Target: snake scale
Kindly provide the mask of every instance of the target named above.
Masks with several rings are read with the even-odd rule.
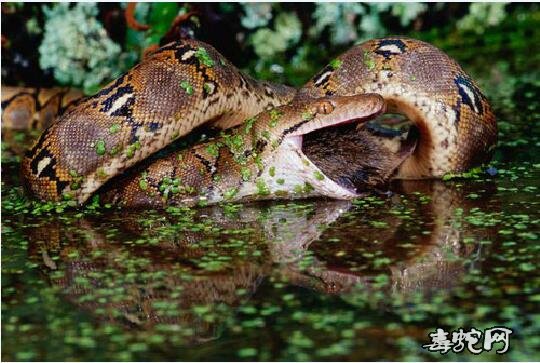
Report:
[[[353,47],[335,59],[298,90],[286,86],[257,81],[241,73],[211,46],[196,40],[184,40],[167,44],[94,95],[80,100],[68,107],[27,152],[22,163],[23,176],[28,189],[41,200],[71,199],[83,203],[98,190],[104,200],[130,206],[193,205],[199,203],[322,196],[346,199],[359,195],[363,189],[389,178],[436,178],[450,172],[460,172],[489,159],[497,139],[496,121],[488,101],[475,83],[454,60],[430,44],[413,39],[394,37],[367,41]],[[384,113],[402,114],[413,124],[417,134],[415,142],[390,143],[369,133],[362,125]],[[189,148],[158,157],[149,157],[202,124],[227,129],[218,136]]]

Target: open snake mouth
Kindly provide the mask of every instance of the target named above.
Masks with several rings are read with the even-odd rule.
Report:
[[[384,114],[366,123],[352,120],[311,132],[304,135],[297,141],[303,154],[327,177],[342,187],[356,194],[381,187],[390,179],[397,169],[414,151],[417,143],[418,135],[417,130],[409,125],[406,119],[399,115]]]

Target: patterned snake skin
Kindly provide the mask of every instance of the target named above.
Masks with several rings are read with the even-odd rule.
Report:
[[[357,191],[324,172],[304,152],[303,141],[312,131],[337,127],[350,122],[361,123],[385,112],[405,115],[416,127],[419,135],[416,147],[394,171],[395,178],[421,178],[440,177],[449,172],[460,172],[489,159],[497,138],[496,121],[487,100],[476,85],[457,63],[435,47],[421,41],[403,38],[386,38],[367,41],[354,47],[331,62],[298,91],[289,87],[256,81],[241,73],[209,45],[193,40],[181,41],[166,45],[95,95],[81,100],[67,109],[26,154],[22,164],[24,178],[32,193],[42,200],[74,199],[82,204],[107,181],[203,124],[225,128],[243,124],[217,138],[183,151],[174,152],[165,157],[145,161],[124,177],[111,181],[102,193],[105,199],[130,206],[207,203],[242,200],[304,197],[318,195],[347,199],[358,195]],[[360,145],[363,138],[359,129],[352,129]]]
[[[8,87],[2,86],[2,128],[14,130],[41,129],[49,127],[53,122],[54,118],[66,108],[72,102],[82,97],[82,93],[75,90],[62,88],[40,89],[30,88]]]

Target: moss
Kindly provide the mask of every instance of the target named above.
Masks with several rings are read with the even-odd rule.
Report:
[[[476,179],[480,178],[481,175],[484,174],[484,169],[481,167],[475,167],[466,172],[460,173],[454,174],[456,173],[448,173],[444,175],[442,179],[446,181],[454,179]]]
[[[265,130],[261,132],[261,137],[267,140],[270,140],[271,136],[270,132],[267,130]]]
[[[181,81],[180,86],[180,87],[184,89],[187,95],[193,95],[194,91],[192,85],[187,81]]]
[[[140,179],[139,182],[139,188],[144,191],[146,191],[148,188],[148,181],[145,179]]]
[[[220,145],[217,143],[208,143],[208,144],[205,148],[206,152],[210,155],[214,157],[216,157],[219,155],[219,151]]]
[[[141,178],[139,180],[139,188],[144,191],[148,190],[149,183],[148,182],[147,177],[147,173],[143,173],[141,176]]]
[[[118,133],[121,129],[121,125],[116,123],[114,123],[114,124],[110,126],[109,131],[110,134],[114,134]]]
[[[264,180],[259,178],[256,182],[257,194],[263,196],[269,195],[270,193],[270,191],[265,181]]]
[[[304,182],[303,191],[304,193],[308,194],[314,191],[314,187],[308,182]]]
[[[308,111],[303,111],[301,115],[302,120],[306,121],[310,121],[310,120],[314,119],[315,115],[312,112]]]
[[[70,189],[74,191],[79,189],[82,181],[84,180],[83,176],[79,175],[76,170],[72,169],[70,169],[69,172],[69,174],[71,178]]]
[[[95,150],[98,155],[104,155],[106,152],[106,145],[104,140],[99,140],[95,142]]]
[[[245,181],[249,181],[249,180],[251,177],[251,171],[248,167],[242,166],[241,168],[241,172],[242,180]]]
[[[109,154],[113,156],[118,154],[120,151],[120,146],[116,145],[114,146],[109,150]]]
[[[334,70],[336,70],[340,68],[342,64],[342,61],[338,59],[334,59],[329,63],[330,67]]]
[[[125,151],[127,158],[132,158],[134,155],[135,151],[140,149],[141,147],[141,145],[139,141],[138,140],[128,146],[125,150]]]
[[[368,51],[364,51],[363,54],[363,62],[365,66],[366,66],[368,70],[373,70],[376,68],[376,64],[374,60]]]
[[[244,132],[247,136],[251,130],[256,120],[256,118],[249,118],[244,121]]]
[[[270,114],[270,119],[269,126],[272,128],[276,126],[279,122],[283,114],[283,112],[278,110],[278,109],[273,108],[275,109],[270,110],[269,116]]]
[[[230,200],[234,198],[237,194],[239,190],[238,188],[231,188],[226,191],[225,190],[224,196],[225,200]]]
[[[242,151],[244,146],[244,140],[242,135],[237,133],[236,133],[232,135],[225,135],[223,138],[225,144],[230,150],[233,154]]]
[[[195,53],[195,57],[203,64],[207,67],[211,68],[213,67],[215,63],[214,61],[210,56],[207,51],[204,47],[199,47]]]

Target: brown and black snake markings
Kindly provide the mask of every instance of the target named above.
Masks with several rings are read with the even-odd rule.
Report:
[[[468,78],[460,75],[455,78],[455,83],[458,88],[460,99],[457,104],[456,109],[456,121],[459,122],[460,118],[461,107],[464,105],[468,106],[470,109],[479,115],[482,115],[484,111],[484,107],[483,104],[487,103],[487,99],[485,97],[474,83]]]
[[[405,179],[438,178],[448,173],[460,172],[488,160],[497,141],[497,125],[489,104],[478,87],[454,60],[430,44],[407,38],[394,37],[371,40],[355,46],[332,61],[300,89],[257,81],[241,73],[209,45],[193,40],[174,42],[163,47],[95,95],[81,100],[70,107],[49,127],[23,160],[23,174],[30,191],[41,200],[75,199],[82,204],[113,177],[116,183],[106,186],[106,196],[126,206],[209,203],[322,196],[345,199],[353,198],[394,178]],[[154,158],[124,178],[120,177],[124,172],[202,124],[223,128],[239,127],[224,136],[160,158]],[[376,135],[363,125],[384,112],[401,115],[408,120],[414,132],[394,137]],[[161,189],[171,181],[175,196],[148,187],[146,179],[158,181]],[[329,114],[314,112],[322,107],[331,108]],[[335,163],[351,163],[350,169]]]
[[[399,39],[384,39],[378,42],[378,47],[374,52],[380,55],[387,59],[391,58],[394,55],[398,55],[406,53],[407,47],[403,40]]]
[[[65,88],[52,88],[50,89],[34,88],[6,87],[2,86],[2,100],[1,104],[2,112],[2,128],[12,130],[42,129],[48,127],[58,115],[62,113],[66,107],[73,104],[82,97],[82,93],[78,91]]]

